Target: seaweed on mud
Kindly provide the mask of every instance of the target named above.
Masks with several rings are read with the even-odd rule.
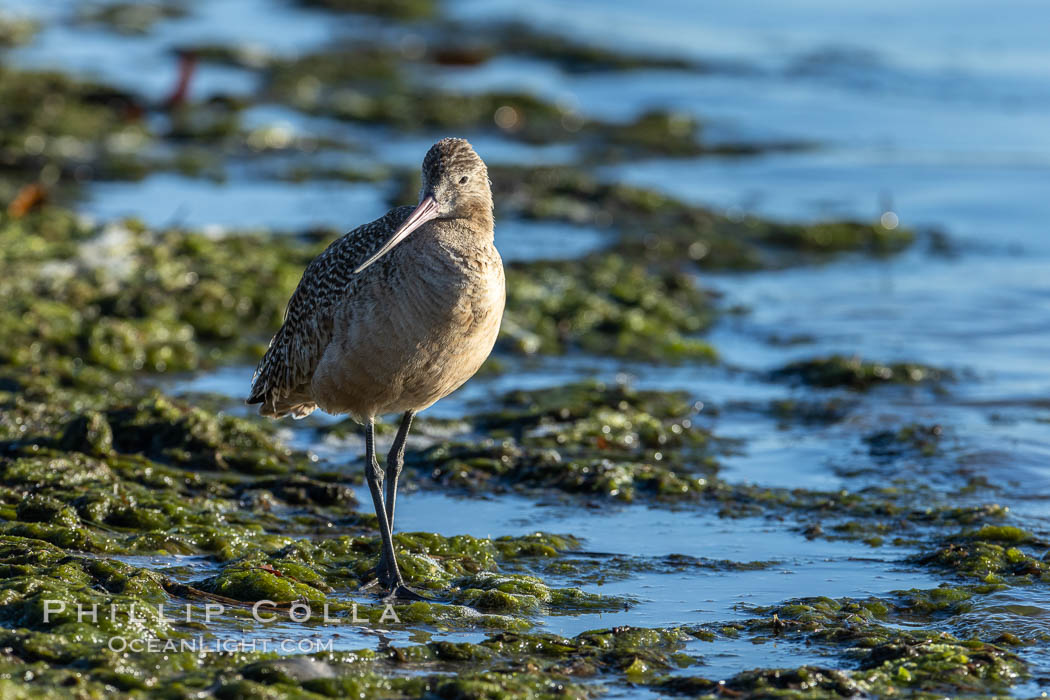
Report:
[[[584,383],[551,390],[509,393],[504,399],[505,409],[473,418],[478,428],[491,430],[491,438],[477,443],[441,443],[406,457],[408,468],[418,468],[422,478],[471,490],[498,486],[504,488],[554,488],[570,492],[600,494],[627,501],[644,496],[672,499],[687,497],[704,488],[705,479],[718,469],[714,457],[730,446],[695,423],[696,407],[680,394],[635,391],[619,385]]]
[[[111,560],[69,555],[60,549],[33,539],[2,537],[0,543],[4,618],[12,625],[0,632],[6,651],[0,666],[0,689],[4,694],[73,692],[85,697],[101,696],[102,689],[136,696],[165,685],[177,695],[209,689],[219,695],[264,689],[339,696],[353,688],[369,697],[384,697],[395,687],[407,697],[421,697],[441,687],[472,688],[505,688],[515,697],[548,697],[548,692],[560,695],[568,688],[565,681],[553,686],[550,676],[488,669],[478,664],[495,656],[542,659],[545,666],[566,654],[551,655],[559,641],[549,636],[532,638],[519,632],[498,633],[481,645],[437,642],[408,647],[326,654],[279,659],[259,651],[204,654],[179,649],[178,641],[186,641],[194,629],[159,611],[169,600],[169,590],[185,590],[166,581],[163,575]],[[657,631],[637,640],[625,634],[622,644],[602,642],[607,632],[600,631],[563,642],[566,648],[583,648],[596,662],[613,667],[625,649],[646,644],[661,636]],[[313,588],[291,580],[291,572],[305,577],[303,568],[285,564],[288,574],[281,579],[266,571],[257,572],[270,580],[257,593],[271,595],[304,595],[314,601]],[[435,662],[467,664],[451,687],[447,677],[415,675],[410,684],[390,676],[388,668],[424,668]],[[113,651],[112,639],[144,643],[130,651]],[[661,659],[659,647],[642,652],[655,662]],[[164,654],[150,652],[147,640]]]
[[[244,108],[262,100],[391,130],[456,129],[527,142],[568,144],[579,162],[593,165],[631,158],[754,153],[801,144],[710,144],[698,118],[658,109],[618,122],[587,119],[570,107],[523,92],[464,94],[418,89],[420,63],[482,62],[498,52],[538,58],[572,72],[647,69],[705,70],[695,62],[622,53],[509,26],[496,46],[451,46],[429,35],[422,44],[356,44],[289,58],[222,47],[197,47],[196,60],[224,61],[260,72],[263,88],[259,95],[155,106],[132,94],[54,73],[0,67],[0,171],[17,185],[0,184],[0,297],[0,575],[0,695],[398,697],[589,697],[613,687],[670,695],[832,697],[846,695],[1001,694],[1029,672],[1011,649],[1034,642],[980,611],[986,597],[1014,586],[1043,586],[1048,580],[1047,543],[997,506],[977,506],[913,480],[883,481],[867,489],[770,488],[719,479],[719,459],[737,445],[712,431],[711,410],[686,393],[642,391],[618,384],[584,383],[494,397],[494,407],[457,423],[472,439],[448,440],[447,424],[432,445],[407,456],[416,483],[474,493],[551,491],[595,505],[618,500],[703,510],[727,518],[760,517],[808,536],[879,543],[886,537],[920,551],[905,562],[952,581],[938,588],[898,591],[866,600],[805,598],[753,610],[755,616],[687,629],[618,627],[566,637],[530,630],[547,615],[611,614],[636,604],[632,597],[596,593],[608,581],[653,574],[762,569],[777,563],[721,561],[678,555],[646,557],[589,552],[572,536],[448,537],[428,532],[396,533],[395,543],[406,580],[435,599],[394,607],[413,640],[281,659],[267,653],[115,652],[112,637],[173,642],[219,628],[162,617],[157,607],[220,601],[235,608],[237,630],[256,601],[280,618],[294,601],[328,605],[338,624],[352,624],[356,607],[373,622],[384,607],[358,589],[373,576],[380,549],[373,515],[360,512],[344,473],[284,445],[259,421],[146,390],[141,372],[190,371],[259,355],[304,267],[336,233],[283,236],[152,229],[131,221],[98,226],[61,207],[67,182],[138,177],[161,167],[221,178],[225,158],[349,144],[264,128],[246,131]],[[818,262],[846,254],[889,255],[910,246],[914,234],[873,221],[831,221],[807,225],[721,214],[645,188],[613,184],[573,167],[514,167],[492,166],[499,214],[612,228],[610,248],[571,263],[543,261],[508,265],[508,310],[500,348],[527,354],[587,353],[652,361],[712,362],[717,353],[702,337],[723,310],[695,276],[696,269],[757,269]],[[715,681],[693,674],[693,644],[730,638],[811,647],[828,658],[821,666],[753,670]],[[936,368],[831,357],[789,365],[774,376],[814,386],[866,389],[881,383],[936,382],[952,376]],[[867,436],[867,447],[878,458],[926,457],[941,449],[940,427],[912,424]],[[302,0],[304,4],[409,21],[439,13],[433,0]],[[839,422],[852,402],[794,399],[762,407],[788,422]],[[385,169],[294,163],[275,170],[280,178],[383,181]],[[137,6],[122,2],[97,8],[95,20],[116,21],[123,31],[145,31],[169,9],[136,19]],[[135,566],[132,556],[194,555],[208,568]],[[26,41],[30,27],[0,22],[0,46]],[[76,605],[119,608],[117,618],[78,619]],[[394,181],[404,198],[419,189],[414,174]],[[471,642],[432,638],[450,630],[471,632]],[[161,138],[173,155],[156,156]]]
[[[560,557],[562,552],[579,545],[573,539],[540,533],[516,538],[479,539],[467,536],[443,537],[430,533],[396,533],[395,546],[402,572],[409,584],[436,596],[436,602],[415,603],[398,610],[403,620],[416,623],[455,622],[501,628],[516,625],[508,618],[544,614],[574,614],[625,609],[632,601],[618,596],[603,596],[573,588],[556,588],[533,576],[500,569],[521,567],[521,563]],[[338,588],[354,590],[369,580],[379,555],[379,538],[342,536],[314,542],[300,540],[268,555],[260,549],[228,563],[218,575],[194,585],[204,590],[247,602],[262,600],[293,601],[302,598],[325,600],[315,591],[302,590],[301,586],[330,591]],[[463,607],[474,612],[464,617]]]
[[[262,546],[279,547],[289,542],[286,534],[271,535],[270,528],[286,533],[314,529],[354,503],[353,493],[345,486],[324,479],[309,456],[281,446],[257,424],[213,413],[154,394],[144,396],[132,389],[98,397],[96,389],[62,389],[37,382],[26,392],[0,391],[0,533],[30,538],[77,550],[98,553],[129,553],[210,554],[223,561],[237,556],[250,540]],[[283,520],[278,513],[294,507],[300,520]],[[262,477],[246,483],[246,474]]]
[[[45,689],[67,684],[74,664],[81,674],[74,684],[87,694],[106,682],[133,694],[164,680],[189,688],[213,685],[219,677],[232,688],[280,686],[280,677],[261,671],[266,655],[251,654],[217,657],[175,651],[160,665],[150,653],[123,654],[125,675],[114,677],[107,641],[115,636],[171,641],[188,633],[157,615],[157,605],[175,603],[173,596],[246,604],[266,599],[274,602],[266,611],[280,615],[280,606],[296,600],[330,604],[335,618],[346,618],[351,605],[346,596],[366,580],[378,557],[379,543],[369,518],[365,537],[359,520],[333,517],[354,501],[344,488],[307,475],[228,478],[215,471],[231,449],[243,459],[286,460],[289,454],[246,422],[214,416],[158,396],[131,401],[118,395],[84,413],[34,409],[32,398],[16,398],[8,406],[30,426],[0,447],[0,565],[7,611],[24,609],[18,628],[0,632],[10,662],[33,667],[31,687]],[[630,600],[553,586],[519,569],[579,547],[572,537],[540,534],[501,538],[443,537],[430,533],[398,533],[397,544],[404,573],[412,584],[440,592],[441,602],[397,606],[403,625],[484,628],[520,633],[530,626],[529,618],[541,614],[574,614],[622,609]],[[103,557],[121,553],[210,553],[223,564],[217,573],[186,585],[154,572]],[[467,681],[519,687],[525,698],[547,686],[544,679],[518,683],[514,676],[481,670],[461,674]],[[360,683],[376,692],[391,685],[387,674],[375,674],[371,686],[360,673],[330,673],[317,689],[324,693]],[[434,643],[428,650],[391,653],[390,663],[426,663],[429,658],[457,659],[451,646]],[[119,608],[113,627],[76,619],[76,605]],[[295,532],[312,532],[301,516],[308,512],[328,519],[323,539],[292,539]],[[261,510],[244,506],[247,495],[271,493],[271,507]],[[44,599],[62,604],[62,616],[42,625]],[[128,626],[125,614],[149,605],[140,623]],[[422,695],[445,681],[432,679],[417,688]],[[253,665],[241,678],[235,670]],[[468,651],[476,662],[483,651]],[[296,468],[310,470],[309,461]]]
[[[248,234],[215,239],[198,232],[149,230],[134,221],[101,227],[84,223],[66,211],[48,205],[21,218],[0,213],[0,241],[8,242],[0,259],[0,292],[6,299],[5,313],[0,316],[0,328],[8,341],[0,351],[0,361],[13,366],[62,365],[71,361],[122,373],[140,370],[173,371],[195,369],[229,356],[257,352],[264,337],[280,324],[285,304],[306,263],[320,249],[296,239],[275,240]]]
[[[704,627],[656,629],[621,627],[585,632],[570,638],[518,630],[490,632],[483,641],[453,643],[442,641],[277,659],[257,652],[216,656],[173,653],[163,665],[152,664],[150,654],[124,654],[124,676],[112,676],[109,654],[99,647],[106,634],[130,634],[122,617],[117,630],[75,621],[75,603],[163,601],[166,594],[162,576],[110,561],[70,557],[59,549],[30,540],[7,538],[0,544],[0,564],[5,568],[6,605],[18,608],[27,629],[3,633],[10,650],[4,664],[34,665],[37,670],[24,681],[41,690],[68,684],[69,668],[75,659],[82,674],[74,684],[85,690],[108,681],[127,691],[143,690],[161,681],[194,689],[218,682],[223,690],[241,692],[253,689],[284,693],[296,688],[325,696],[352,691],[374,698],[395,691],[407,697],[421,697],[444,685],[441,676],[391,674],[395,670],[455,669],[463,688],[487,688],[503,697],[542,697],[584,692],[567,679],[595,677],[607,683],[634,683],[670,695],[700,695],[729,692],[753,694],[808,690],[806,697],[822,697],[824,693],[1000,692],[1028,672],[1015,654],[994,643],[958,639],[948,634],[887,625],[903,611],[911,615],[918,598],[938,601],[926,614],[936,615],[980,591],[941,589],[903,592],[895,598],[862,600],[817,598],[801,599],[752,611],[760,616],[712,632]],[[696,663],[683,649],[691,639],[711,640],[730,631],[752,635],[754,643],[810,644],[827,649],[844,649],[848,668],[757,669],[716,682],[696,676],[663,675]],[[317,602],[325,593],[320,578],[308,565],[296,565],[286,555],[312,561],[339,561],[349,550],[340,546],[321,555],[284,549],[279,567],[229,565],[228,583],[214,588],[254,596],[298,595]],[[184,634],[144,610],[135,633],[168,638]],[[433,604],[417,603],[399,607],[402,619],[425,618]],[[67,604],[44,623],[42,597]],[[20,589],[28,574],[52,582]],[[83,583],[93,583],[94,589],[72,594]],[[467,551],[479,552],[475,540],[464,542]],[[76,641],[57,632],[81,631]]]
[[[311,240],[243,233],[215,238],[196,231],[154,231],[132,221],[100,227],[86,224],[61,208],[47,206],[22,218],[0,214],[0,242],[9,242],[0,255],[0,291],[8,300],[8,312],[0,316],[0,327],[11,342],[0,349],[0,361],[19,366],[76,359],[81,363],[123,374],[144,369],[158,372],[191,370],[235,358],[259,355],[266,339],[282,322],[285,304],[309,260],[322,248]],[[523,353],[561,353],[576,350],[665,361],[714,360],[717,355],[709,344],[696,336],[711,324],[717,312],[711,296],[684,273],[652,271],[614,255],[597,255],[578,264],[542,262],[511,266],[508,270],[508,305],[501,347]],[[332,239],[326,232],[321,244]]]
[[[881,384],[901,384],[910,385],[940,382],[954,378],[953,371],[916,363],[882,363],[863,360],[855,356],[832,355],[824,357],[793,362],[771,372],[771,378],[781,380],[793,380],[807,385],[825,388],[841,387],[859,391],[864,391]]]
[[[542,31],[524,22],[509,22],[483,26],[465,25],[451,25],[446,32],[459,39],[458,43],[451,38],[439,37],[430,51],[431,61],[447,65],[478,65],[499,55],[515,55],[547,61],[570,73],[581,73],[644,70],[704,70],[706,66],[677,56],[639,53],[581,42],[567,35]],[[473,37],[473,42],[464,42],[462,37]]]
[[[0,49],[16,47],[29,43],[40,29],[40,24],[35,20],[23,17],[15,16],[0,12]]]
[[[768,403],[766,411],[778,419],[782,426],[794,424],[811,424],[824,425],[837,423],[845,419],[856,406],[855,402],[836,396],[831,398],[821,399],[809,399],[793,398],[776,399]]]
[[[152,0],[148,2],[112,2],[107,4],[95,5],[79,8],[75,18],[78,23],[100,25],[118,33],[128,35],[147,35],[155,24],[164,20],[181,18],[187,14],[187,9],[179,2],[159,2]]]
[[[437,0],[299,0],[304,5],[335,11],[374,15],[401,20],[417,20],[431,17],[437,13]]]
[[[0,442],[8,454],[37,454],[49,449],[106,460],[126,456],[148,459],[156,463],[196,471],[239,471],[256,475],[308,470],[313,464],[308,457],[282,446],[258,424],[226,415],[216,414],[154,393],[141,398],[116,396],[105,410],[77,410],[77,406],[55,407],[0,392],[0,401],[18,429],[7,432],[8,439]]]
[[[502,347],[528,354],[550,354],[576,350],[635,359],[673,362],[687,360],[713,362],[718,355],[710,344],[696,336],[710,326],[717,313],[712,297],[687,275],[670,271],[652,271],[619,255],[597,254],[577,261],[518,263],[507,266],[507,309],[502,329]]]
[[[878,431],[865,437],[864,441],[868,446],[870,455],[885,458],[894,458],[906,455],[913,455],[923,457],[930,457],[938,453],[943,435],[943,428],[939,425],[926,425],[914,423],[900,427],[896,430],[888,430]]]
[[[9,581],[49,581],[41,590],[70,604],[171,602],[173,596],[210,596],[244,606],[269,599],[277,616],[292,600],[328,605],[335,620],[350,618],[352,602],[346,596],[369,578],[380,551],[371,516],[341,517],[350,496],[299,456],[301,474],[262,476],[245,464],[247,476],[224,475],[216,459],[227,449],[281,462],[289,454],[249,423],[220,418],[162,397],[118,396],[72,400],[64,411],[47,402],[79,390],[34,386],[29,393],[3,394],[13,420],[10,441],[0,449],[2,535],[9,548],[0,554]],[[696,661],[682,650],[689,639],[715,639],[726,631],[622,628],[589,632],[567,639],[527,632],[536,616],[615,611],[633,601],[550,584],[548,576],[594,584],[596,571],[573,538],[546,534],[505,538],[444,537],[431,533],[398,533],[395,538],[405,578],[441,601],[395,606],[402,626],[493,630],[483,642],[429,642],[412,646],[315,656],[316,663],[278,663],[257,653],[218,657],[176,653],[160,666],[147,653],[124,656],[125,675],[113,676],[103,643],[91,636],[68,637],[34,623],[27,629],[4,631],[2,640],[23,667],[33,666],[35,688],[67,683],[74,657],[81,674],[75,685],[86,691],[106,682],[132,693],[162,681],[198,688],[284,692],[293,687],[324,694],[353,689],[382,698],[394,688],[408,696],[426,695],[448,682],[426,670],[433,663],[455,671],[469,688],[508,688],[529,698],[566,685],[562,678],[592,677],[604,683],[642,683],[662,693],[698,692],[717,685],[700,678],[662,675]],[[834,684],[880,695],[890,689],[944,690],[967,686],[997,691],[1026,673],[1023,664],[999,645],[886,627],[882,620],[905,615],[945,616],[963,612],[969,598],[987,589],[908,591],[876,603],[792,601],[761,612],[762,617],[733,628],[761,639],[808,640],[851,659],[847,668],[750,671],[726,680],[725,687],[739,692],[789,690],[806,678],[830,693]],[[669,465],[691,465],[718,449],[718,439],[696,425],[697,406],[684,393],[643,391],[594,383],[508,393],[497,408],[468,420],[475,429],[503,436],[533,451],[596,451],[656,457]],[[984,551],[1003,550],[996,566],[1026,566],[1035,558],[1010,551],[1040,546],[1034,535],[1002,523],[996,509],[907,509],[925,496],[887,490],[859,494],[782,490],[726,484],[709,475],[694,496],[731,514],[799,512],[803,517],[858,518],[869,525],[900,519],[964,528],[952,543]],[[221,564],[217,572],[184,585],[160,573],[76,553],[76,549],[98,553],[211,553]],[[659,561],[624,562],[602,559],[604,573],[768,566],[768,562],[722,563],[674,557]],[[149,627],[137,634],[176,638],[185,631]],[[420,670],[405,686],[391,669]],[[377,606],[362,604],[362,617],[379,618]],[[531,668],[527,682],[508,668]],[[88,582],[98,593],[74,593]],[[933,560],[923,566],[945,567],[945,561]]]
[[[638,156],[689,157],[707,154],[742,156],[787,149],[809,148],[810,144],[795,142],[705,143],[699,123],[691,115],[654,108],[623,123],[586,117],[570,106],[526,92],[499,90],[476,92],[441,89],[431,80],[420,80],[418,67],[422,63],[445,65],[478,65],[497,55],[522,55],[546,60],[571,71],[626,70],[641,68],[704,69],[696,62],[615,51],[573,42],[565,37],[528,30],[513,24],[481,27],[439,24],[402,42],[357,41],[285,59],[237,48],[211,45],[187,46],[183,50],[200,59],[259,71],[264,85],[259,100],[280,102],[310,114],[410,131],[424,129],[441,129],[476,132],[487,131],[530,143],[573,142],[587,162],[610,162]],[[345,3],[340,0],[318,0],[330,9],[345,9],[404,18],[424,16],[432,10],[426,3]],[[492,45],[479,37],[498,37]]]
[[[2,535],[35,543],[97,553],[206,553],[223,564],[218,573],[196,581],[193,590],[239,601],[301,599],[331,603],[335,615],[347,615],[346,594],[367,579],[379,553],[371,516],[345,513],[353,496],[305,457],[285,450],[253,422],[227,418],[159,396],[143,396],[132,382],[101,396],[97,388],[126,374],[129,364],[109,364],[107,355],[84,354],[80,368],[44,378],[30,362],[5,368],[3,434]],[[860,493],[775,489],[727,483],[717,479],[717,456],[733,446],[698,424],[697,405],[683,393],[637,391],[621,385],[582,384],[541,391],[508,393],[494,410],[468,417],[467,425],[491,439],[482,443],[437,445],[407,458],[423,479],[467,488],[551,488],[594,496],[703,504],[726,516],[794,514],[802,522],[823,522],[834,536],[861,538],[908,519],[921,528],[968,527],[953,544],[977,551],[979,562],[944,554],[920,564],[988,578],[990,560],[997,580],[1024,582],[1042,577],[1041,562],[1027,552],[1039,541],[1000,524],[1000,511],[931,505],[922,490],[875,489]],[[552,585],[542,578],[551,574],[585,583],[597,582],[593,568],[567,551],[578,546],[572,540],[544,537],[488,540],[444,538],[428,533],[398,533],[399,556],[411,584],[444,593],[444,602],[401,606],[404,624],[489,628],[521,635],[536,615],[619,610],[632,601]],[[99,231],[47,206],[0,229],[27,245],[10,247],[6,264],[31,269],[50,256],[75,261]],[[224,267],[230,255],[279,255],[254,237],[211,240],[183,232],[130,231],[131,242],[143,235],[155,250],[143,258],[164,273],[202,275],[196,258]],[[938,642],[937,655],[883,660],[861,677],[854,671],[827,671],[879,689],[882,682],[936,688],[961,652],[957,642]],[[595,662],[574,641],[562,666],[530,659],[536,667],[650,680],[686,660],[634,648]],[[35,352],[60,364],[78,327],[54,309],[32,308],[43,318]],[[468,646],[399,651],[398,663],[499,659],[502,652]],[[230,348],[215,318],[236,325],[240,309],[184,319],[196,334],[206,334],[221,348]],[[973,673],[993,680],[1012,668],[994,649],[964,647],[979,660]],[[33,631],[7,640],[20,654],[46,643],[70,655],[63,642]],[[715,562],[609,562],[608,576],[645,567],[721,566]],[[232,688],[282,688],[257,669],[240,678],[221,665]],[[293,249],[300,262],[315,248],[310,240],[278,243],[282,255]],[[334,675],[309,681],[326,690],[349,688],[349,675]],[[202,683],[216,672],[185,661],[187,682]],[[910,605],[950,611],[951,600],[932,596],[922,602],[913,594]],[[98,293],[90,282],[70,287],[68,301]],[[41,682],[67,678],[60,664],[41,670]],[[376,673],[366,691],[392,687],[389,674]],[[297,279],[299,262],[280,261],[290,283]],[[774,682],[769,672],[747,677],[759,688]],[[511,682],[484,669],[482,683]],[[136,308],[110,305],[106,313],[133,314]],[[86,686],[107,676],[99,669],[80,682]],[[294,537],[320,532],[327,536],[316,543]],[[258,308],[280,309],[267,293]],[[586,344],[562,330],[561,342]],[[94,659],[92,648],[77,647],[76,653]],[[137,668],[140,677],[168,673]],[[435,687],[422,680],[418,692]],[[246,656],[243,667],[260,661]]]
[[[954,536],[942,538],[933,548],[912,557],[915,563],[954,574],[965,579],[976,579],[988,584],[1007,583],[1011,585],[1021,585],[1050,582],[1050,563],[1045,556],[1050,544],[1037,538],[1032,533],[1012,525],[987,523],[978,528],[964,531]]]
[[[24,213],[49,200],[64,202],[79,194],[78,186],[91,181],[118,180],[140,180],[158,171],[176,172],[187,176],[223,179],[227,157],[246,158],[278,151],[298,152],[322,148],[346,148],[344,142],[264,128],[249,130],[242,125],[242,113],[256,98],[216,94],[204,100],[189,100],[176,89],[163,102],[155,102],[127,90],[55,72],[0,66],[0,176],[11,179],[0,181],[0,194],[11,213]],[[183,57],[184,62],[197,60]]]
[[[999,506],[959,506],[928,486],[903,483],[840,491],[780,488],[726,481],[718,477],[720,457],[735,450],[736,444],[705,427],[699,405],[681,392],[638,391],[622,384],[584,382],[541,390],[507,392],[490,409],[465,418],[469,440],[440,440],[421,450],[407,452],[406,467],[413,471],[413,482],[428,487],[438,486],[476,493],[517,491],[529,493],[554,491],[582,498],[648,502],[667,505],[688,503],[709,508],[721,517],[790,517],[807,536],[864,541],[878,547],[892,533],[899,544],[918,541],[925,533],[945,527],[998,527],[1007,512]]]
[[[699,408],[686,392],[640,390],[623,383],[608,383],[596,381],[585,381],[541,390],[512,390],[500,397],[497,407],[476,415],[472,420],[481,427],[489,429],[519,430],[562,421],[583,419],[603,408],[643,411],[662,420],[686,417],[694,414]]]
[[[805,666],[793,669],[754,669],[718,681],[696,676],[664,677],[653,682],[653,688],[667,694],[699,696],[737,693],[751,697],[837,697],[859,695],[887,696],[960,693],[970,695],[998,694],[1029,674],[1025,664],[1015,653],[992,642],[959,639],[947,633],[923,629],[910,629],[892,625],[905,613],[914,622],[917,614],[927,621],[971,597],[976,591],[944,587],[927,591],[906,591],[894,598],[843,599],[804,598],[752,611],[762,616],[731,625],[734,634],[749,633],[754,643],[801,644],[840,652],[851,661],[847,668]]]
[[[73,180],[141,177],[146,170],[139,153],[151,142],[152,134],[142,118],[143,105],[136,96],[107,86],[74,79],[57,72],[22,70],[0,65],[0,171],[39,180],[46,186],[54,185],[63,176]]]
[[[533,571],[545,575],[556,576],[575,585],[604,585],[611,582],[629,580],[643,573],[667,574],[676,573],[695,573],[699,571],[730,572],[760,571],[784,564],[779,561],[749,561],[717,560],[680,554],[669,554],[657,557],[618,554],[607,552],[571,551],[555,559],[548,559],[532,565]]]
[[[527,92],[498,91],[462,92],[436,89],[432,84],[419,85],[409,66],[418,59],[406,56],[405,50],[385,44],[358,43],[352,46],[329,49],[289,59],[273,59],[257,63],[265,82],[264,93],[267,99],[282,102],[309,114],[334,118],[339,120],[392,127],[405,131],[442,129],[473,132],[488,131],[529,143],[571,142],[590,160],[608,162],[636,156],[690,157],[710,153],[742,155],[782,148],[797,148],[801,144],[708,144],[703,141],[699,122],[689,115],[663,110],[650,110],[624,122],[586,118],[570,107]],[[220,62],[246,65],[246,59],[238,53],[201,47],[201,55]],[[452,60],[439,45],[431,50],[430,60],[445,61]],[[464,47],[457,45],[455,54],[464,60]],[[426,46],[422,46],[418,58],[427,59]]]
[[[850,252],[885,255],[901,251],[912,243],[915,234],[905,229],[884,229],[880,224],[843,220],[794,225],[753,216],[729,217],[703,207],[689,204],[657,191],[600,180],[578,169],[564,166],[521,167],[497,166],[490,168],[496,201],[505,214],[526,218],[555,220],[613,228],[622,234],[610,250],[634,260],[665,264],[693,264],[706,269],[756,269],[819,261]]]

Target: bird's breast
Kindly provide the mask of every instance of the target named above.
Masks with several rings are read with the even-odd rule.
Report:
[[[490,254],[462,256],[442,250],[428,257],[414,257],[412,264],[400,265],[366,285],[358,286],[337,323],[333,345],[339,349],[327,355],[315,381],[325,383],[325,394],[343,393],[345,401],[360,403],[346,409],[358,414],[377,414],[423,408],[453,391],[475,373],[490,353],[497,337],[505,301],[505,283],[501,260],[493,247]]]
[[[493,318],[502,316],[505,293],[503,269],[497,253],[494,258],[487,256],[454,257],[447,254],[426,260],[405,269],[391,280],[391,284],[380,292],[387,299],[383,305],[389,310],[391,323],[397,326],[394,331],[420,343],[434,338],[447,339],[451,336],[462,342],[471,342],[473,334],[487,325]]]

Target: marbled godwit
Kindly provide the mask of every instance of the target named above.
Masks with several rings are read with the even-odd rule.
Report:
[[[493,203],[486,166],[466,140],[447,138],[435,144],[423,158],[421,202],[415,207],[399,207],[341,237],[309,264],[288,305],[285,319],[256,370],[248,403],[260,403],[261,415],[304,417],[319,407],[331,414],[348,414],[365,426],[366,475],[380,529],[382,552],[377,569],[378,581],[391,590],[391,597],[419,597],[405,586],[395,556],[391,536],[398,477],[402,468],[405,443],[414,414],[454,391],[477,371],[494,346],[505,304],[504,268],[493,241]],[[390,451],[385,474],[375,456],[373,419],[388,413],[402,413],[401,422]]]

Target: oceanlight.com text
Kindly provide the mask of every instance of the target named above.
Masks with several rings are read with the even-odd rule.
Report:
[[[333,639],[293,639],[289,638],[273,639],[212,639],[201,636],[181,639],[141,638],[129,639],[118,635],[108,640],[108,648],[113,652],[154,653],[174,653],[181,652],[204,653],[254,653],[309,654],[334,650]]]

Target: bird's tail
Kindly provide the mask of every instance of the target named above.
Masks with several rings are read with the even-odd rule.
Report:
[[[248,405],[258,404],[260,415],[273,418],[279,418],[290,414],[296,419],[301,419],[311,414],[318,407],[310,398],[308,384],[289,391],[281,391],[279,387],[274,386],[267,375],[267,366],[264,358],[256,372],[253,378],[250,394],[246,401]]]
[[[295,391],[288,396],[278,398],[271,392],[263,394],[252,394],[245,402],[250,405],[259,404],[259,414],[266,417],[279,418],[289,415],[296,419],[302,419],[309,415],[317,409],[317,404],[310,400],[305,392]]]

